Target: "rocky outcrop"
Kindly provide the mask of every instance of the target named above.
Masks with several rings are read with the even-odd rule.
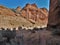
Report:
[[[16,10],[15,9],[11,9],[3,6],[0,6],[0,27],[8,28],[6,27],[11,28],[21,26],[23,26],[28,27],[32,25],[32,23],[31,23],[27,20],[20,16],[20,14],[16,13]],[[21,10],[19,9],[17,8],[17,10]],[[18,15],[19,15],[19,16],[18,17]]]
[[[43,27],[41,26],[45,27],[44,26],[46,27],[48,20],[48,12],[46,8],[38,8],[36,4],[25,4],[27,5],[23,8],[22,9],[19,5],[16,9],[5,8],[7,7],[1,6],[0,7],[0,19],[1,19],[0,23],[0,27],[16,27],[20,26],[29,27],[38,27],[36,26],[41,27],[39,26]],[[3,18],[2,19],[2,17],[3,17]],[[7,24],[6,25],[6,23],[7,23]]]
[[[47,24],[47,20],[48,20],[48,12],[46,8],[38,8],[36,4],[26,4],[26,6],[21,10],[21,16],[32,22],[39,22],[40,24],[43,22],[44,23]],[[40,22],[42,22],[40,23]]]
[[[48,27],[58,28],[57,27],[59,26],[60,28],[60,7],[58,1],[59,0],[53,1],[55,0],[50,0],[50,9],[48,19]],[[54,2],[55,2],[55,3],[54,4]]]
[[[10,9],[0,5],[0,15],[11,15],[12,16],[16,14]]]
[[[21,7],[19,5],[16,9],[16,13],[20,13],[21,9]]]

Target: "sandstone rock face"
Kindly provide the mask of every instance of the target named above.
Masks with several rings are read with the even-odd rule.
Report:
[[[12,15],[12,16],[16,14],[11,10],[3,6],[0,6],[0,15]]]
[[[30,21],[35,23],[36,22],[41,22],[42,24],[42,22],[46,24],[47,24],[48,16],[48,12],[46,8],[38,8],[36,4],[26,4],[26,5],[21,11],[21,16],[25,18]]]
[[[17,13],[15,13],[16,10],[15,9],[11,9],[3,6],[0,6],[0,29],[1,27],[8,28],[12,28],[20,26],[24,26],[23,25],[27,27],[31,26],[33,24],[31,23],[27,20],[20,16],[21,15]],[[16,9],[19,10],[21,9]],[[18,14],[19,16],[17,16]]]
[[[16,9],[16,13],[20,13],[21,9],[21,7],[19,5]]]
[[[57,1],[53,0],[50,0],[50,9],[48,19],[48,27],[51,26],[56,26],[60,25],[60,4],[58,2],[60,1],[56,0]],[[55,3],[54,4],[54,2],[55,2]]]
[[[38,8],[36,4],[25,4],[27,5],[23,8],[22,9],[19,5],[16,9],[13,9],[7,8],[3,6],[0,6],[0,20],[1,18],[0,25],[2,27],[13,27],[18,26],[16,27],[20,26],[31,27],[38,27],[36,26],[41,27],[39,26],[43,27],[41,26],[46,27],[48,20],[48,10],[45,8]],[[3,18],[2,19],[2,17],[3,17]]]

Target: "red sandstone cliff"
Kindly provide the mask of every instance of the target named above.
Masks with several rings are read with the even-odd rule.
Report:
[[[26,4],[26,5],[21,11],[21,16],[25,18],[30,21],[36,23],[34,22],[39,22],[47,24],[48,16],[48,12],[46,8],[38,8],[36,4]]]
[[[33,27],[33,26],[42,26],[43,25],[44,26],[44,25],[47,25],[47,22],[48,22],[48,12],[46,8],[38,8],[36,4],[26,4],[26,6],[24,8],[22,8],[19,6],[16,9],[10,9],[10,8],[7,8],[3,6],[0,6],[0,17],[2,21],[0,21],[0,24],[2,27],[5,26],[5,27],[11,27],[6,25],[11,25],[12,28],[13,26],[23,26],[24,25],[24,26],[28,26],[29,27],[29,26],[32,26]],[[11,24],[13,24],[13,26]],[[5,16],[5,15],[7,15]],[[5,20],[3,21],[3,20]],[[7,22],[5,23],[5,22]],[[6,24],[6,23],[8,23]],[[3,17],[3,18],[2,17]]]

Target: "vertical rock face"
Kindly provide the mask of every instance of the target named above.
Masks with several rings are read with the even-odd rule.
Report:
[[[21,11],[21,16],[29,20],[30,21],[35,23],[36,22],[44,22],[44,24],[47,24],[48,14],[48,10],[45,8],[38,8],[36,4],[26,4],[26,5]]]
[[[56,26],[60,25],[60,1],[58,0],[50,0],[50,9],[48,19],[48,27],[51,26]]]
[[[21,9],[21,7],[19,5],[16,9],[16,13],[20,13]]]
[[[37,8],[39,7],[35,4],[25,4],[27,5],[23,8],[22,9],[19,5],[16,9],[12,9],[2,6],[0,6],[0,19],[1,19],[0,23],[0,27],[11,27],[9,26],[13,27],[12,26],[14,27],[19,25],[20,26],[30,27],[28,26],[33,27],[42,27],[40,28],[45,27],[47,26],[48,18],[48,10],[45,8]],[[14,17],[13,18],[13,16],[14,16]],[[8,24],[8,25],[7,26],[7,24]],[[21,24],[22,24],[22,25],[21,26]]]

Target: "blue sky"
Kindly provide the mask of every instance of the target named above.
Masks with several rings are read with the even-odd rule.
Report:
[[[49,11],[49,0],[0,0],[0,5],[3,5],[10,8],[17,8],[15,7],[19,6],[23,8],[27,3],[33,4],[34,3],[37,3],[35,4],[39,7],[37,8],[43,8],[44,7],[48,9]]]

